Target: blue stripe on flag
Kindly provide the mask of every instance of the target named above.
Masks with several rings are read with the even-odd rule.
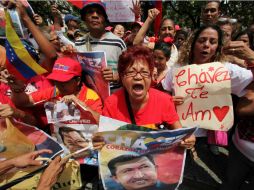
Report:
[[[24,75],[24,78],[28,79],[32,78],[32,77],[37,75],[38,74],[34,71],[21,60],[19,58],[16,54],[12,47],[10,45],[7,39],[5,43],[6,50],[6,54],[9,61],[22,75],[23,77]]]

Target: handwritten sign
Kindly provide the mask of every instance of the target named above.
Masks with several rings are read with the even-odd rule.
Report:
[[[128,0],[129,1],[123,0],[105,0],[104,3],[106,3],[106,11],[110,22],[134,22],[135,18],[134,14],[131,10],[132,6],[133,8],[132,1]]]
[[[193,65],[177,68],[174,73],[174,79],[175,95],[184,97],[184,104],[177,106],[177,112],[180,118],[181,123],[186,126],[190,125],[194,123],[205,129],[214,130],[226,131],[233,126],[233,109],[231,95],[231,81],[230,77],[229,72],[224,66],[224,65],[218,62],[214,62],[206,64],[198,65]]]

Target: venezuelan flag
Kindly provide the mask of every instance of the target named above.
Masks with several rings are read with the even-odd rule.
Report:
[[[11,20],[10,15],[5,9],[6,27],[6,41],[5,45],[6,51],[6,67],[10,73],[14,75],[19,79],[25,81],[37,75],[40,75],[46,73],[47,71],[38,64],[28,51],[30,51],[32,55],[33,54],[35,53],[33,49],[27,45],[24,46],[14,29]]]

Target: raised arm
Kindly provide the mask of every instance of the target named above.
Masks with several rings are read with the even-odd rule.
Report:
[[[150,26],[153,22],[158,14],[160,13],[158,9],[155,8],[153,9],[148,10],[148,16],[142,27],[141,27],[139,31],[134,39],[133,44],[134,45],[142,44],[143,41],[148,30]]]
[[[12,92],[11,95],[12,102],[17,106],[24,107],[32,106],[33,105],[33,101],[31,96],[25,93],[25,89],[26,87],[23,81],[22,81],[18,79],[14,76],[9,74],[9,72],[5,69],[0,72],[0,82],[2,82],[9,85],[10,88]]]
[[[56,51],[54,47],[47,39],[40,30],[33,22],[30,18],[25,10],[24,6],[19,2],[17,2],[16,6],[22,20],[25,25],[29,30],[32,34],[37,43],[38,44],[41,51],[45,56],[46,58],[43,62],[42,66],[49,71],[51,71],[53,67],[54,62],[57,57]]]

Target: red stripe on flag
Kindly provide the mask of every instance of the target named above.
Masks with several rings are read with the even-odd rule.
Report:
[[[6,59],[6,68],[9,72],[10,73],[16,77],[17,78],[23,81],[26,81],[27,80],[14,66],[10,63],[8,59]]]

